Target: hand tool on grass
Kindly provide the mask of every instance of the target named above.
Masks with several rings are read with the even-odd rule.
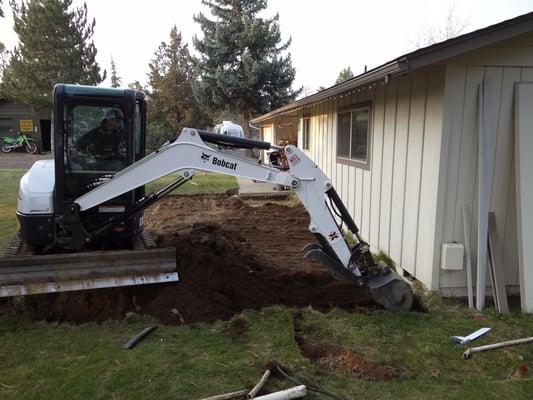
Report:
[[[530,338],[525,338],[509,341],[498,343],[491,344],[483,346],[472,348],[467,349],[463,354],[463,358],[466,359],[470,358],[472,354],[491,350],[496,349],[514,346],[516,345],[527,344],[533,343],[533,337],[528,337]]]

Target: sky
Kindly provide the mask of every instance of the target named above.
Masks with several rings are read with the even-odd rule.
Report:
[[[418,38],[429,28],[444,26],[449,9],[453,7],[456,20],[468,23],[464,33],[533,11],[533,0],[426,0],[383,0],[361,1],[337,0],[268,0],[268,7],[260,16],[268,17],[279,13],[280,28],[284,39],[293,39],[289,49],[296,72],[294,87],[304,87],[304,94],[311,94],[320,86],[328,87],[334,83],[341,69],[349,66],[356,75],[363,72],[365,65],[370,69],[414,49]],[[199,27],[193,20],[193,15],[201,12],[208,13],[207,7],[197,0],[87,0],[89,17],[96,19],[94,41],[98,50],[97,60],[103,68],[109,70],[112,55],[124,85],[137,80],[143,83],[147,81],[148,64],[161,41],[167,41],[171,27],[176,24],[193,53],[192,36],[201,34]],[[11,10],[7,0],[2,5],[7,18],[0,19],[0,39],[9,49],[19,41],[12,28]],[[82,5],[84,1],[74,0],[74,5]],[[109,85],[109,77],[103,84]]]

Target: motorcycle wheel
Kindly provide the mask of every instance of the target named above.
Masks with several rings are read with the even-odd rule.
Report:
[[[37,152],[37,148],[36,144],[30,142],[26,144],[26,151],[31,154],[33,154]]]
[[[8,153],[11,152],[12,148],[12,146],[7,144],[3,144],[1,147],[1,151],[4,153]]]

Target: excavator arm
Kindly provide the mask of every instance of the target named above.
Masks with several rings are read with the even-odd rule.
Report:
[[[335,277],[353,282],[357,286],[369,288],[373,297],[387,309],[397,311],[409,309],[413,300],[410,286],[389,267],[375,263],[370,252],[370,246],[361,238],[358,228],[337,194],[330,180],[306,154],[293,145],[282,147],[263,142],[216,134],[195,129],[185,128],[177,139],[166,144],[158,150],[116,174],[110,179],[77,199],[67,207],[65,214],[59,217],[58,224],[62,232],[57,239],[63,241],[62,247],[78,250],[104,234],[123,221],[144,209],[200,172],[218,173],[291,187],[310,215],[309,230],[317,237],[318,243],[309,244],[304,248],[305,256],[323,262]],[[92,231],[86,230],[81,221],[83,212],[125,193],[171,173],[176,173],[176,180],[159,191],[145,197],[131,210]],[[289,166],[288,170],[262,164],[255,159],[244,156],[234,149],[273,149],[285,152]],[[356,245],[350,246],[344,236],[343,225],[358,239]]]

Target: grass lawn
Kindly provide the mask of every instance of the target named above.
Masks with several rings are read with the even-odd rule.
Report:
[[[121,346],[132,336],[154,321],[148,317],[132,315],[127,321],[74,325],[35,321],[26,307],[17,313],[5,312],[0,301],[0,399],[193,399],[251,387],[259,378],[268,362],[274,360],[291,369],[295,376],[309,378],[317,384],[345,399],[529,399],[533,391],[533,380],[531,372],[525,379],[516,380],[509,378],[513,370],[526,363],[533,368],[533,345],[524,346],[478,354],[469,360],[462,360],[461,356],[466,347],[456,345],[448,338],[452,335],[465,335],[483,326],[493,327],[492,331],[474,344],[479,345],[533,335],[533,317],[517,313],[507,317],[499,316],[491,310],[479,314],[432,296],[428,301],[430,312],[394,314],[384,311],[352,313],[336,309],[324,314],[310,309],[303,309],[300,330],[309,340],[334,344],[347,348],[374,362],[394,367],[400,371],[400,378],[392,381],[368,381],[335,369],[315,364],[303,355],[295,339],[294,309],[279,306],[257,311],[247,311],[241,315],[247,328],[238,339],[228,334],[229,322],[183,326],[161,326],[133,350],[124,350]],[[0,193],[0,245],[6,242],[16,230],[15,208],[18,180],[24,170],[0,170],[3,189]],[[177,193],[218,193],[237,187],[234,178],[209,175],[195,177],[198,186],[187,183]],[[274,377],[266,386],[271,391],[293,385]],[[308,400],[325,398],[310,394]]]
[[[349,313],[337,309],[325,314],[309,309],[303,309],[303,329],[307,338],[340,345],[357,352],[369,360],[400,368],[401,378],[391,381],[367,381],[336,370],[318,366],[302,355],[294,337],[293,310],[285,307],[273,307],[259,311],[249,311],[242,314],[248,328],[237,340],[228,334],[228,322],[187,326],[161,326],[132,351],[120,348],[131,336],[154,322],[147,317],[133,316],[126,322],[109,322],[99,325],[91,323],[77,326],[32,321],[28,314],[0,315],[0,399],[86,399],[194,399],[251,387],[261,375],[265,364],[274,359],[292,370],[293,375],[310,379],[322,387],[346,399],[528,399],[533,392],[533,380],[530,375],[522,380],[510,380],[511,371],[524,364],[533,365],[533,346],[524,346],[478,354],[468,361],[460,359],[465,347],[453,344],[449,337],[455,334],[466,334],[482,326],[492,326],[492,332],[477,341],[476,345],[532,335],[533,318],[520,315],[501,317],[488,310],[485,314],[476,314],[456,305],[446,304],[434,298],[431,313],[392,314],[382,310],[369,313]],[[289,382],[275,378],[268,381],[267,390],[274,390],[291,386]],[[308,394],[309,399],[325,398]]]
[[[229,190],[237,190],[238,186],[236,178],[228,175],[198,173],[190,180],[170,193],[173,195],[190,194],[210,194],[225,193]],[[171,174],[157,180],[147,185],[146,188],[147,193],[151,192],[169,183],[175,179],[175,175]]]
[[[2,189],[0,192],[0,249],[5,246],[16,232],[18,228],[18,223],[15,214],[17,199],[17,194],[20,177],[27,171],[22,169],[0,169],[0,181],[2,184]],[[191,180],[172,192],[171,195],[180,194],[207,194],[224,193],[229,190],[235,190],[239,187],[234,177],[226,175],[204,174],[198,174]],[[175,178],[172,176],[167,176],[147,185],[147,193],[171,182]]]
[[[18,224],[15,213],[17,200],[17,195],[20,177],[27,171],[23,169],[0,169],[0,181],[3,189],[0,192],[0,249],[6,245],[18,229]]]

